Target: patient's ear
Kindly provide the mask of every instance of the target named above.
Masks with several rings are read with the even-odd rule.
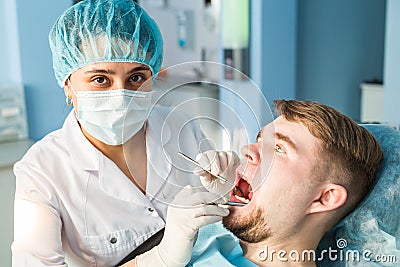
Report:
[[[320,192],[313,201],[310,206],[308,212],[309,214],[328,211],[334,210],[339,208],[345,204],[347,197],[347,190],[343,186],[331,183],[325,185]]]

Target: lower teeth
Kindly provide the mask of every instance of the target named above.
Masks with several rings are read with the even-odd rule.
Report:
[[[245,197],[235,196],[236,198],[242,202],[247,204],[248,202],[249,204],[249,199],[243,198]]]

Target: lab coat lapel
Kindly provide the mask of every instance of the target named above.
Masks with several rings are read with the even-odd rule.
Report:
[[[62,130],[63,140],[65,140],[68,151],[72,158],[75,162],[75,166],[79,166],[82,170],[98,170],[99,166],[99,152],[86,138],[83,134],[81,130],[78,122],[75,116],[74,110],[72,110],[67,117],[64,123]]]
[[[172,139],[172,130],[169,124],[164,123],[165,119],[163,115],[165,115],[162,111],[157,109],[152,112],[147,125],[146,134],[146,138],[147,156],[148,160],[147,165],[147,180],[146,193],[148,198],[151,199],[157,198],[163,202],[169,202],[165,193],[169,186],[169,180],[171,179],[172,165],[169,146]]]
[[[141,203],[146,205],[147,200],[144,196],[111,160],[106,157],[89,142],[83,134],[75,117],[74,111],[71,112],[66,119],[64,124],[62,133],[64,136],[63,138],[67,144],[67,148],[69,149],[69,153],[77,166],[84,170],[98,172],[99,182],[101,189],[110,196],[123,200],[138,203],[138,199],[142,199]]]
[[[118,167],[116,164],[106,157],[104,156],[100,159],[99,168],[99,181],[101,189],[106,193],[111,196],[115,198],[130,202],[134,202],[137,204],[148,205],[146,197],[143,194],[126,176]]]

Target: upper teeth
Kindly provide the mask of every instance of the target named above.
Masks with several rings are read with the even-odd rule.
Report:
[[[239,187],[235,186],[233,191],[236,196],[243,196],[244,195],[242,191]]]

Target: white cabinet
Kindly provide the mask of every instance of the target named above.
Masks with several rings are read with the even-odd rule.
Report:
[[[384,108],[383,104],[384,100],[383,86],[379,84],[374,84],[362,83],[361,86],[361,115],[360,117],[361,123],[380,123],[384,122],[384,118],[383,114],[384,112]]]
[[[20,159],[29,148],[33,142],[29,140],[18,141],[5,143],[0,143],[0,211],[1,215],[0,224],[0,266],[6,267],[11,266],[11,251],[10,247],[13,239],[13,208],[15,188],[15,178],[13,172],[13,164]]]
[[[24,93],[24,89],[22,85],[10,84],[0,84],[0,142],[4,142],[27,138],[28,133],[28,129],[26,115],[26,110]]]

